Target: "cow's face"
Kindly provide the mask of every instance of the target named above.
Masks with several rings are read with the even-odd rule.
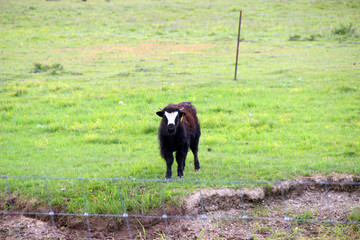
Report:
[[[178,127],[182,117],[186,114],[180,110],[183,110],[181,109],[179,110],[169,111],[163,109],[162,111],[158,111],[157,114],[158,116],[162,117],[164,122],[166,126],[166,131],[169,135],[173,135],[176,133],[177,127]]]

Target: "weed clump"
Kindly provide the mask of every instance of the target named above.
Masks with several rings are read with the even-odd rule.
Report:
[[[359,222],[360,220],[360,207],[358,207],[354,209],[353,210],[349,215],[349,221],[355,221]]]
[[[355,30],[352,25],[352,24],[347,25],[349,26],[343,25],[342,25],[338,28],[333,29],[332,31],[333,35],[346,35],[353,34]]]
[[[313,35],[313,34],[308,38],[305,40],[311,41],[315,41],[316,39],[316,35]]]
[[[289,37],[289,41],[297,41],[301,39],[301,35],[295,34],[290,36]]]
[[[307,220],[312,219],[316,219],[315,215],[309,210],[305,210],[303,213],[295,216],[295,219],[298,224],[302,224],[303,223]]]
[[[34,70],[31,72],[36,73],[45,72],[50,71],[51,74],[57,74],[58,72],[63,70],[64,68],[62,64],[56,63],[50,65],[39,63],[34,63]]]
[[[315,39],[322,36],[318,34],[313,34],[308,37],[306,37],[302,38],[302,36],[298,34],[293,34],[295,35],[290,35],[288,39],[290,41],[313,41],[317,40]]]
[[[340,27],[332,29],[332,35],[336,37],[355,37],[356,35],[356,31],[352,24],[353,23],[351,23],[347,25],[343,25],[343,23]]]

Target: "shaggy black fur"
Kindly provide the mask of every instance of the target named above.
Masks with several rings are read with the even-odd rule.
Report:
[[[158,116],[162,117],[158,133],[160,145],[160,150],[161,156],[165,159],[167,166],[166,177],[167,181],[171,179],[172,173],[171,167],[174,160],[173,152],[176,152],[176,159],[178,166],[177,172],[179,178],[183,178],[183,172],[185,165],[185,160],[190,146],[194,156],[194,161],[195,171],[200,171],[200,166],[198,158],[198,146],[201,133],[198,119],[196,115],[196,108],[189,102],[183,102],[178,104],[170,104],[160,111],[156,112]],[[168,124],[168,120],[164,112],[170,113],[179,112],[175,120],[175,124]]]

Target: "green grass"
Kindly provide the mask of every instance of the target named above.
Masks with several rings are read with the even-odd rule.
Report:
[[[359,1],[353,1],[251,1],[196,1],[144,1],[7,1],[1,1],[0,62],[1,79],[0,96],[0,152],[1,156],[0,175],[17,176],[135,178],[164,179],[165,165],[158,152],[157,131],[160,120],[154,112],[171,102],[191,101],[197,108],[202,130],[199,154],[202,170],[195,174],[191,153],[184,174],[187,180],[266,180],[293,179],[299,175],[337,172],[355,174],[360,173],[360,121],[359,110],[360,94]],[[120,182],[120,189],[129,211],[145,211],[161,206],[161,201],[157,193],[159,185]],[[109,200],[120,199],[115,182],[89,180],[84,183],[91,212],[118,212],[122,205]],[[72,212],[82,212],[83,200],[81,182],[68,180],[51,180],[49,185],[54,205]],[[43,180],[9,179],[11,190],[24,195],[33,195],[46,201]],[[238,80],[233,81],[237,34],[238,12],[243,9],[243,21],[239,57]],[[177,202],[177,196],[194,188],[189,184],[180,187],[170,185],[164,187],[165,202]],[[1,185],[6,193],[4,178]]]

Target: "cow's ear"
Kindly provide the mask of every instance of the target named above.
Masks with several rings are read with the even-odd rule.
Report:
[[[180,112],[180,117],[182,117],[186,115],[186,113],[181,111]]]
[[[163,111],[159,111],[155,113],[160,117],[163,117],[164,113]]]
[[[184,108],[180,108],[182,109],[179,109],[179,114],[181,118],[187,114],[181,110],[185,109]]]

